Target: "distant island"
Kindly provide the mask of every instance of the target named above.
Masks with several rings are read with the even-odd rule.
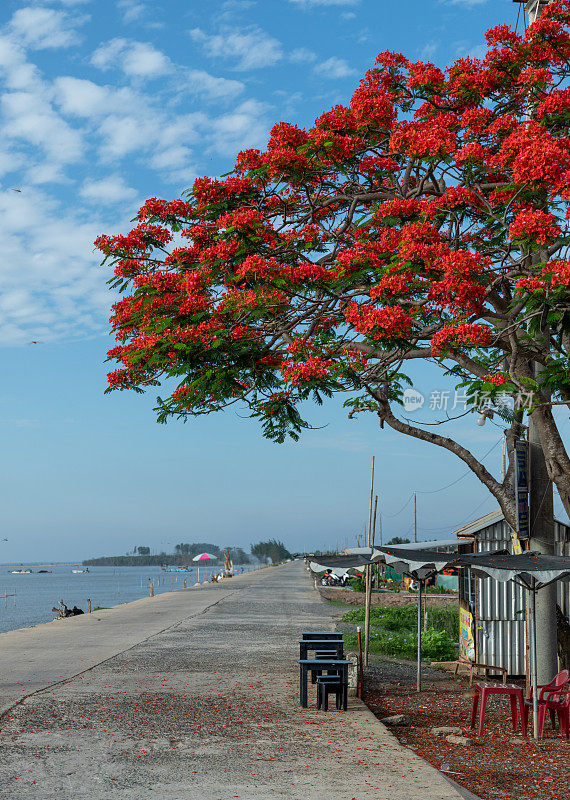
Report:
[[[95,558],[87,559],[82,562],[84,566],[186,566],[197,565],[193,560],[194,556],[205,551],[219,559],[216,563],[223,564],[225,551],[229,550],[231,560],[236,565],[242,565],[260,561],[277,563],[291,556],[283,543],[274,539],[251,545],[251,554],[246,553],[241,547],[227,547],[221,548],[213,543],[183,543],[175,545],[174,552],[169,554],[165,552],[152,554],[149,546],[138,546],[129,554],[113,556],[103,556]]]

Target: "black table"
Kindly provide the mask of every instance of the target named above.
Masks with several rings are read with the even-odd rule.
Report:
[[[310,640],[299,640],[300,652],[300,659],[303,660],[308,659],[308,650],[321,650],[334,652],[334,657],[338,659],[343,659],[343,640],[333,640],[329,639],[325,640],[319,639],[312,639]]]
[[[343,636],[343,632],[302,632],[302,639],[305,640],[317,639],[326,640],[338,640],[338,639],[342,640]]]
[[[352,663],[351,661],[333,658],[329,659],[299,659],[298,661],[300,668],[300,703],[303,708],[307,708],[308,704],[307,691],[307,674],[310,669],[329,670],[339,670],[341,682],[348,683],[348,668]]]

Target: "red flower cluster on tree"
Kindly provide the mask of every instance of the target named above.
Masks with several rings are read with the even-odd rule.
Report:
[[[431,339],[431,348],[434,355],[439,355],[444,354],[450,351],[476,347],[485,347],[491,344],[493,337],[491,329],[489,327],[478,324],[461,323],[458,325],[448,325],[441,328]]]
[[[323,112],[307,130],[283,121],[273,127],[266,149],[239,152],[233,173],[223,178],[198,178],[184,200],[149,199],[140,210],[136,227],[125,236],[100,236],[95,243],[116,268],[114,286],[129,290],[113,307],[112,323],[118,343],[108,354],[120,367],[109,375],[110,388],[137,388],[163,381],[170,385],[168,396],[159,402],[159,417],[207,413],[240,400],[263,422],[266,434],[280,440],[305,426],[298,408],[307,398],[338,391],[358,394],[388,420],[389,404],[400,398],[405,365],[419,358],[444,363],[467,381],[528,387],[530,361],[567,360],[570,274],[567,213],[570,194],[570,90],[566,87],[570,74],[570,1],[554,0],[522,35],[502,25],[487,32],[488,51],[482,59],[460,58],[443,71],[428,62],[409,63],[402,54],[383,52],[361,80],[349,103]],[[554,331],[544,350],[544,327]],[[508,371],[496,373],[501,363],[509,363]]]
[[[509,228],[509,234],[513,240],[518,240],[523,239],[532,240],[540,245],[544,245],[560,236],[561,232],[554,215],[547,213],[535,208],[524,208],[517,213]]]
[[[314,380],[325,378],[335,362],[331,359],[324,359],[313,356],[309,356],[304,362],[290,361],[283,361],[281,365],[281,371],[285,379],[295,386],[299,386]]]
[[[500,373],[494,374],[487,374],[482,377],[482,380],[493,385],[493,386],[498,387],[504,385],[507,381],[507,376]]]

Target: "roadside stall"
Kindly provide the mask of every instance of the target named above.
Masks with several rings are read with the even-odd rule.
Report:
[[[525,590],[528,594],[530,653],[530,673],[532,689],[534,732],[534,739],[538,738],[538,697],[536,653],[536,623],[535,606],[536,592],[554,582],[561,581],[570,581],[570,557],[546,555],[529,551],[519,554],[499,553],[481,553],[461,556],[460,561],[464,566],[468,566],[474,574],[485,578],[489,577],[502,584],[511,582]]]

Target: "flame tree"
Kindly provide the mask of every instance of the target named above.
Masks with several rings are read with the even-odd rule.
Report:
[[[264,435],[279,442],[309,426],[302,414],[307,402],[343,392],[350,415],[367,410],[392,429],[454,452],[493,493],[511,525],[516,525],[513,491],[513,445],[527,414],[532,414],[551,476],[570,514],[570,461],[551,407],[570,404],[568,358],[570,341],[568,201],[570,192],[570,141],[567,136],[569,112],[570,1],[554,0],[522,36],[503,24],[486,32],[488,51],[483,59],[461,58],[443,71],[428,62],[411,62],[402,54],[383,52],[360,82],[347,106],[338,105],[322,114],[308,130],[281,121],[273,127],[266,151],[249,149],[238,154],[234,171],[223,179],[200,178],[180,200],[149,199],[140,210],[136,226],[127,235],[99,236],[96,244],[115,267],[111,285],[127,293],[113,306],[112,324],[118,342],[108,355],[120,365],[108,375],[109,389],[142,389],[167,381],[169,395],[158,399],[158,421],[207,414],[237,403],[261,421]],[[401,413],[402,390],[411,382],[405,370],[422,361],[435,364],[467,389],[475,406],[480,390],[494,398],[500,392],[514,397],[514,410],[507,423],[509,470],[500,483],[469,450],[452,438],[410,423]]]

